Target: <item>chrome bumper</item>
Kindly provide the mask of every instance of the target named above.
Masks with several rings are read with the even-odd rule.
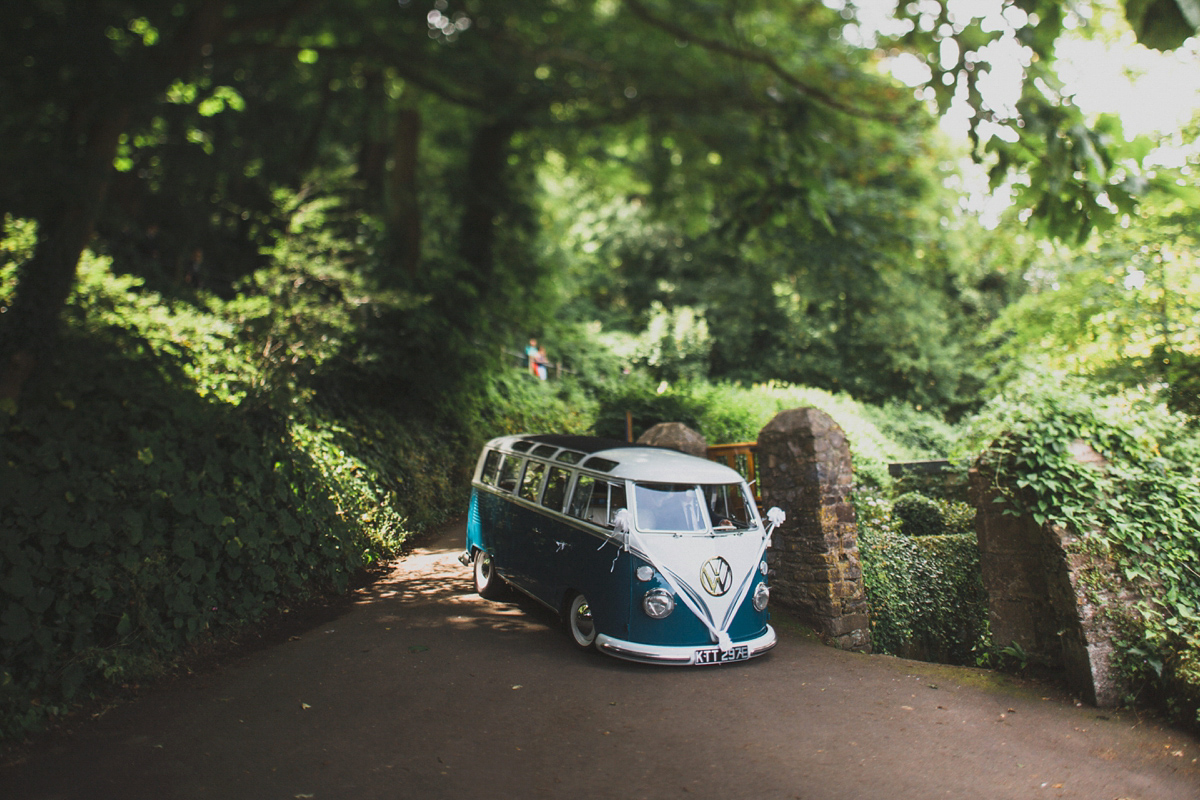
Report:
[[[601,633],[596,638],[596,646],[603,653],[627,660],[643,663],[671,665],[689,665],[694,664],[697,652],[711,649],[714,645],[701,647],[691,646],[662,646],[623,641]],[[763,654],[776,645],[776,635],[772,626],[767,625],[765,633],[755,639],[734,642],[735,646],[748,646],[749,658]]]
[[[457,560],[464,566],[470,566],[472,562],[472,554],[468,551],[464,551],[458,555]]]

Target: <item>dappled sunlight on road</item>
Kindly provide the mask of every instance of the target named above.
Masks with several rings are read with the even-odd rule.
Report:
[[[364,590],[356,604],[375,612],[371,617],[378,623],[388,625],[400,624],[409,629],[439,628],[462,631],[480,629],[508,633],[544,631],[558,622],[551,613],[534,602],[515,593],[510,601],[486,601],[475,592],[471,569],[462,565],[456,558],[462,549],[450,545],[416,549],[402,560],[389,575]]]

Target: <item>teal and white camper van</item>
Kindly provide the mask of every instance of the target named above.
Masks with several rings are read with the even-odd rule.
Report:
[[[782,511],[772,509],[765,527],[747,483],[734,469],[672,450],[592,437],[557,435],[517,435],[493,439],[481,451],[474,477],[462,563],[473,566],[476,589],[483,598],[496,599],[509,584],[561,615],[575,644],[625,659],[648,663],[690,665],[734,662],[760,655],[774,646],[777,638],[769,622],[766,551],[773,528],[783,520]]]

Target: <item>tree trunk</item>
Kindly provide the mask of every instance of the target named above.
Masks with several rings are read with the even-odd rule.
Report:
[[[386,116],[388,99],[384,90],[382,74],[377,69],[365,73],[364,103],[361,121],[361,139],[357,165],[359,178],[362,182],[367,204],[374,212],[383,207],[384,177],[389,147],[386,136],[387,122]]]
[[[516,130],[512,120],[499,120],[485,125],[475,132],[468,159],[463,213],[460,221],[459,242],[459,254],[472,269],[471,281],[475,284],[482,298],[490,284],[494,268],[495,226],[498,216],[508,202],[507,159],[509,143]]]
[[[99,103],[75,170],[76,179],[70,192],[64,192],[64,199],[39,220],[38,240],[33,257],[19,269],[16,299],[0,330],[0,401],[17,402],[23,385],[35,366],[53,352],[57,340],[58,318],[74,283],[79,259],[90,238],[108,187],[119,137],[127,121],[128,109]]]
[[[416,109],[402,108],[397,114],[395,131],[393,137],[392,166],[389,176],[389,185],[386,227],[397,269],[412,277],[417,273],[421,252],[422,223],[418,196],[417,175],[421,121],[420,114]]]

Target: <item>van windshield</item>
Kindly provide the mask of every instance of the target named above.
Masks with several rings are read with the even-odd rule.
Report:
[[[718,531],[730,531],[747,530],[755,527],[757,518],[755,502],[746,484],[715,484],[700,487],[705,499],[706,507],[714,529]]]
[[[634,483],[634,493],[636,526],[639,530],[651,532],[697,533],[706,532],[710,527],[719,533],[754,529],[756,519],[753,508],[753,501],[742,484],[697,485],[652,483]]]
[[[707,520],[695,485],[635,483],[636,524],[639,529],[647,531],[702,532],[707,528]]]

